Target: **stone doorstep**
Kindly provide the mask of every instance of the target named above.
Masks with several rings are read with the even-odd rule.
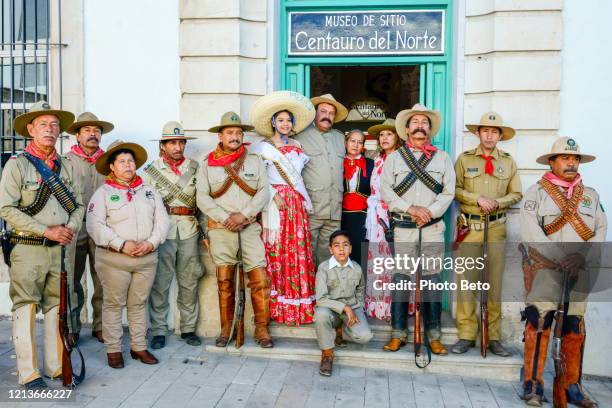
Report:
[[[518,349],[510,348],[513,355],[507,358],[498,357],[489,353],[487,358],[481,358],[478,347],[472,348],[466,354],[458,355],[450,353],[446,356],[433,355],[430,365],[423,369],[417,368],[414,361],[413,346],[409,344],[397,352],[387,352],[382,349],[384,342],[378,341],[373,341],[366,345],[359,345],[351,343],[344,349],[335,349],[335,363],[342,365],[381,369],[389,369],[415,373],[424,372],[435,374],[459,375],[476,378],[493,378],[497,380],[513,381],[518,382],[523,361]],[[321,353],[316,341],[308,339],[298,339],[276,338],[274,348],[264,349],[258,346],[251,338],[247,338],[241,349],[237,349],[232,345],[227,348],[219,348],[214,346],[214,341],[206,341],[205,351],[212,353],[226,353],[230,355],[319,362],[321,357]]]

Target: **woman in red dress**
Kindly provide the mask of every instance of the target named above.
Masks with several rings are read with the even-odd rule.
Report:
[[[262,214],[263,238],[266,250],[267,271],[271,281],[270,312],[271,320],[293,326],[312,323],[314,314],[315,284],[315,270],[312,252],[309,222],[307,213],[312,211],[312,205],[301,176],[302,169],[309,160],[298,142],[288,137],[305,129],[314,120],[315,110],[310,100],[298,93],[287,91],[278,91],[267,95],[256,101],[251,110],[251,121],[259,135],[265,138],[250,150],[260,155],[266,165],[270,185],[271,199]]]

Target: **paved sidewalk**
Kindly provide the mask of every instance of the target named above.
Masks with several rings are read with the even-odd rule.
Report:
[[[120,370],[111,369],[106,364],[106,356],[104,346],[90,337],[86,327],[80,344],[86,358],[87,378],[77,389],[77,402],[58,404],[44,402],[30,403],[0,403],[2,407],[14,407],[86,406],[90,408],[139,407],[291,407],[345,407],[349,408],[368,407],[422,407],[426,408],[445,407],[495,407],[508,408],[525,406],[518,396],[519,384],[492,379],[476,379],[454,375],[414,374],[398,371],[369,369],[346,366],[336,366],[332,378],[321,377],[318,373],[318,364],[314,362],[277,360],[206,353],[203,349],[189,346],[175,336],[169,336],[166,348],[154,354],[162,361],[159,365],[148,366],[129,358],[129,353],[124,352],[126,367]],[[14,354],[11,339],[11,321],[3,318],[0,322],[0,387],[15,387],[17,382]],[[597,381],[585,381],[588,390],[600,403],[600,407],[612,407],[612,383]],[[41,346],[42,324],[36,324]],[[52,387],[60,387],[60,381],[48,381]]]

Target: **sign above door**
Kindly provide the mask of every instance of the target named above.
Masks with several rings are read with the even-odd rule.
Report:
[[[290,12],[288,30],[288,55],[293,56],[376,55],[444,55],[445,10],[392,10],[376,11],[368,10],[366,11],[336,11]]]

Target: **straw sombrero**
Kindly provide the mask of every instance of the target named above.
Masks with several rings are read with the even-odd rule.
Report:
[[[315,108],[321,103],[325,103],[333,105],[336,109],[336,114],[334,119],[334,123],[340,122],[346,119],[348,115],[348,109],[334,98],[330,93],[323,95],[311,98],[311,101]]]
[[[285,110],[291,112],[295,120],[293,128],[293,133],[299,133],[311,124],[315,117],[316,111],[310,100],[301,94],[291,91],[275,91],[260,98],[252,105],[250,115],[250,121],[259,135],[266,137],[272,137],[274,134],[274,130],[271,125],[271,119],[274,114],[280,111]]]
[[[27,125],[31,123],[36,117],[44,115],[54,115],[60,120],[60,133],[63,132],[71,126],[75,117],[73,113],[62,110],[54,109],[45,101],[39,101],[32,105],[32,106],[28,112],[18,116],[14,120],[14,129],[18,134],[27,138],[33,137],[27,132]]]
[[[440,112],[432,110],[421,104],[417,103],[410,109],[400,111],[396,117],[395,123],[397,132],[400,138],[407,141],[407,134],[406,130],[407,124],[411,117],[417,114],[421,114],[427,116],[431,123],[431,129],[429,137],[431,140],[436,135],[440,128],[442,120]]]
[[[184,130],[182,126],[179,122],[175,121],[168,121],[163,127],[162,131],[161,138],[157,139],[152,139],[152,141],[157,141],[162,142],[172,140],[189,140],[196,139],[196,137],[190,136],[186,136]]]
[[[466,127],[468,130],[478,136],[478,129],[481,127],[496,127],[500,129],[502,133],[502,137],[501,140],[508,140],[514,137],[516,132],[514,128],[503,125],[503,121],[502,116],[495,112],[489,112],[484,114],[483,114],[478,124],[467,124]]]
[[[568,154],[580,156],[580,163],[588,163],[594,161],[597,157],[593,155],[581,154],[579,146],[573,138],[565,137],[561,137],[554,142],[551,149],[550,153],[539,156],[536,160],[537,163],[544,165],[549,165],[549,159],[554,156],[561,155],[568,155]]]
[[[106,176],[111,172],[109,160],[110,156],[116,151],[121,149],[125,149],[129,150],[133,153],[136,164],[136,169],[140,168],[147,160],[147,152],[143,147],[135,143],[125,142],[121,140],[116,140],[110,145],[105,153],[97,159],[95,164],[97,172]]]
[[[215,126],[208,129],[208,132],[217,133],[221,132],[223,128],[230,127],[240,127],[244,131],[250,131],[254,129],[252,125],[242,124],[240,116],[236,113],[231,111],[223,114],[221,118],[220,124]]]
[[[368,134],[374,137],[378,138],[379,134],[384,130],[389,130],[395,133],[397,132],[395,124],[395,119],[391,118],[387,118],[383,123],[369,127],[367,130]]]
[[[68,133],[73,135],[77,133],[81,127],[88,126],[96,126],[100,128],[102,134],[108,133],[114,129],[114,125],[109,122],[99,120],[96,115],[90,112],[84,112],[79,115],[77,119],[66,131]]]

